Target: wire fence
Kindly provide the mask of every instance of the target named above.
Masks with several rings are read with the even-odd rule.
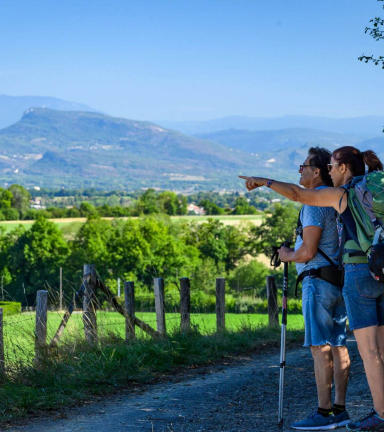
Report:
[[[135,335],[137,339],[161,336],[182,330],[198,331],[203,334],[211,334],[224,329],[232,331],[240,331],[245,328],[252,328],[268,324],[271,318],[266,315],[243,313],[225,313],[225,279],[218,278],[215,294],[215,313],[191,309],[191,297],[198,293],[191,292],[188,282],[185,286],[189,289],[184,290],[181,281],[175,292],[175,285],[164,287],[164,281],[159,285],[163,291],[155,294],[156,289],[146,293],[139,292],[133,299],[135,311],[134,316],[126,315],[124,289],[119,299],[96,273],[95,285],[97,294],[91,298],[90,303],[95,316],[95,330],[98,341],[113,339],[127,340],[127,321],[134,319]],[[62,290],[46,283],[43,292],[47,292],[46,312],[37,310],[38,302],[27,306],[22,313],[11,315],[4,318],[2,327],[3,333],[2,345],[4,354],[2,360],[0,348],[0,365],[6,365],[7,369],[15,367],[21,362],[36,363],[39,349],[51,346],[61,327],[62,331],[58,338],[58,345],[72,347],[85,341],[87,329],[90,325],[84,308],[85,298],[89,294],[87,286],[92,284],[84,278],[77,285],[63,277]],[[298,328],[304,326],[301,316],[296,316],[290,326]],[[277,291],[274,292],[275,301],[270,303],[270,307],[278,308]],[[44,340],[38,340],[41,329]],[[164,332],[159,328],[164,320]],[[46,316],[41,323],[41,313]],[[63,304],[63,310],[59,310],[59,304]],[[222,285],[222,292],[217,288]],[[148,332],[148,326],[153,333]],[[116,303],[121,309],[117,310]]]

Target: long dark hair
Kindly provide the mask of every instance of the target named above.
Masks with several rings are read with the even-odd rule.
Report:
[[[368,172],[377,171],[382,171],[384,166],[374,151],[368,150],[362,152],[356,148],[352,146],[345,146],[337,149],[333,152],[332,157],[340,164],[344,164],[348,167],[354,177],[355,176],[364,175],[366,170],[366,165],[368,168]]]

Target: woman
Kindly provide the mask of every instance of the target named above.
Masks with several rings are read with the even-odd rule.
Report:
[[[291,200],[314,206],[333,207],[340,215],[340,236],[345,235],[348,243],[353,245],[353,253],[344,253],[342,258],[345,274],[345,280],[343,290],[351,330],[353,330],[363,362],[374,404],[374,409],[369,414],[358,421],[348,424],[348,429],[354,431],[384,431],[384,284],[375,281],[370,273],[366,256],[352,239],[344,225],[356,232],[356,228],[351,211],[348,207],[347,195],[341,186],[349,183],[354,176],[364,175],[366,165],[369,172],[383,170],[383,165],[374,152],[370,150],[363,152],[349,145],[335,150],[328,166],[334,187],[318,190],[304,189],[296,185],[258,177],[239,177],[246,180],[246,186],[249,191],[262,186],[266,186]],[[283,262],[287,251],[283,246],[280,250],[280,256]],[[346,251],[351,252],[350,248]]]

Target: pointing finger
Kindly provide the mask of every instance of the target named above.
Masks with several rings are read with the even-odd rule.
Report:
[[[248,180],[249,177],[245,176],[243,176],[239,175],[238,177],[245,180]]]

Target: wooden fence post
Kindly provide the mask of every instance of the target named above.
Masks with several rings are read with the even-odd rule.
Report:
[[[0,375],[3,376],[4,376],[5,372],[5,364],[4,347],[3,328],[3,308],[0,308]]]
[[[157,328],[157,332],[164,336],[166,335],[165,307],[164,281],[163,278],[154,278],[155,305],[156,315]]]
[[[181,331],[186,332],[190,331],[190,312],[191,308],[190,295],[190,282],[189,278],[180,278],[180,293],[181,315]]]
[[[275,276],[271,275],[267,276],[266,277],[267,297],[268,303],[269,326],[275,326],[279,324],[278,317],[277,291],[276,283],[275,280]]]
[[[134,282],[124,282],[125,307],[126,311],[128,315],[125,319],[126,340],[127,342],[135,338],[135,324],[133,318],[135,314],[135,303],[134,286]]]
[[[216,278],[216,315],[217,327],[217,331],[221,331],[225,330],[225,278]]]
[[[90,264],[85,264],[83,272],[83,282],[85,286],[83,301],[83,317],[85,338],[88,343],[92,344],[97,341],[97,328],[96,305],[96,271],[95,266]]]
[[[44,350],[46,346],[47,326],[48,297],[48,291],[42,290],[37,291],[36,310],[36,318],[35,341],[35,364],[38,364],[44,355]]]

